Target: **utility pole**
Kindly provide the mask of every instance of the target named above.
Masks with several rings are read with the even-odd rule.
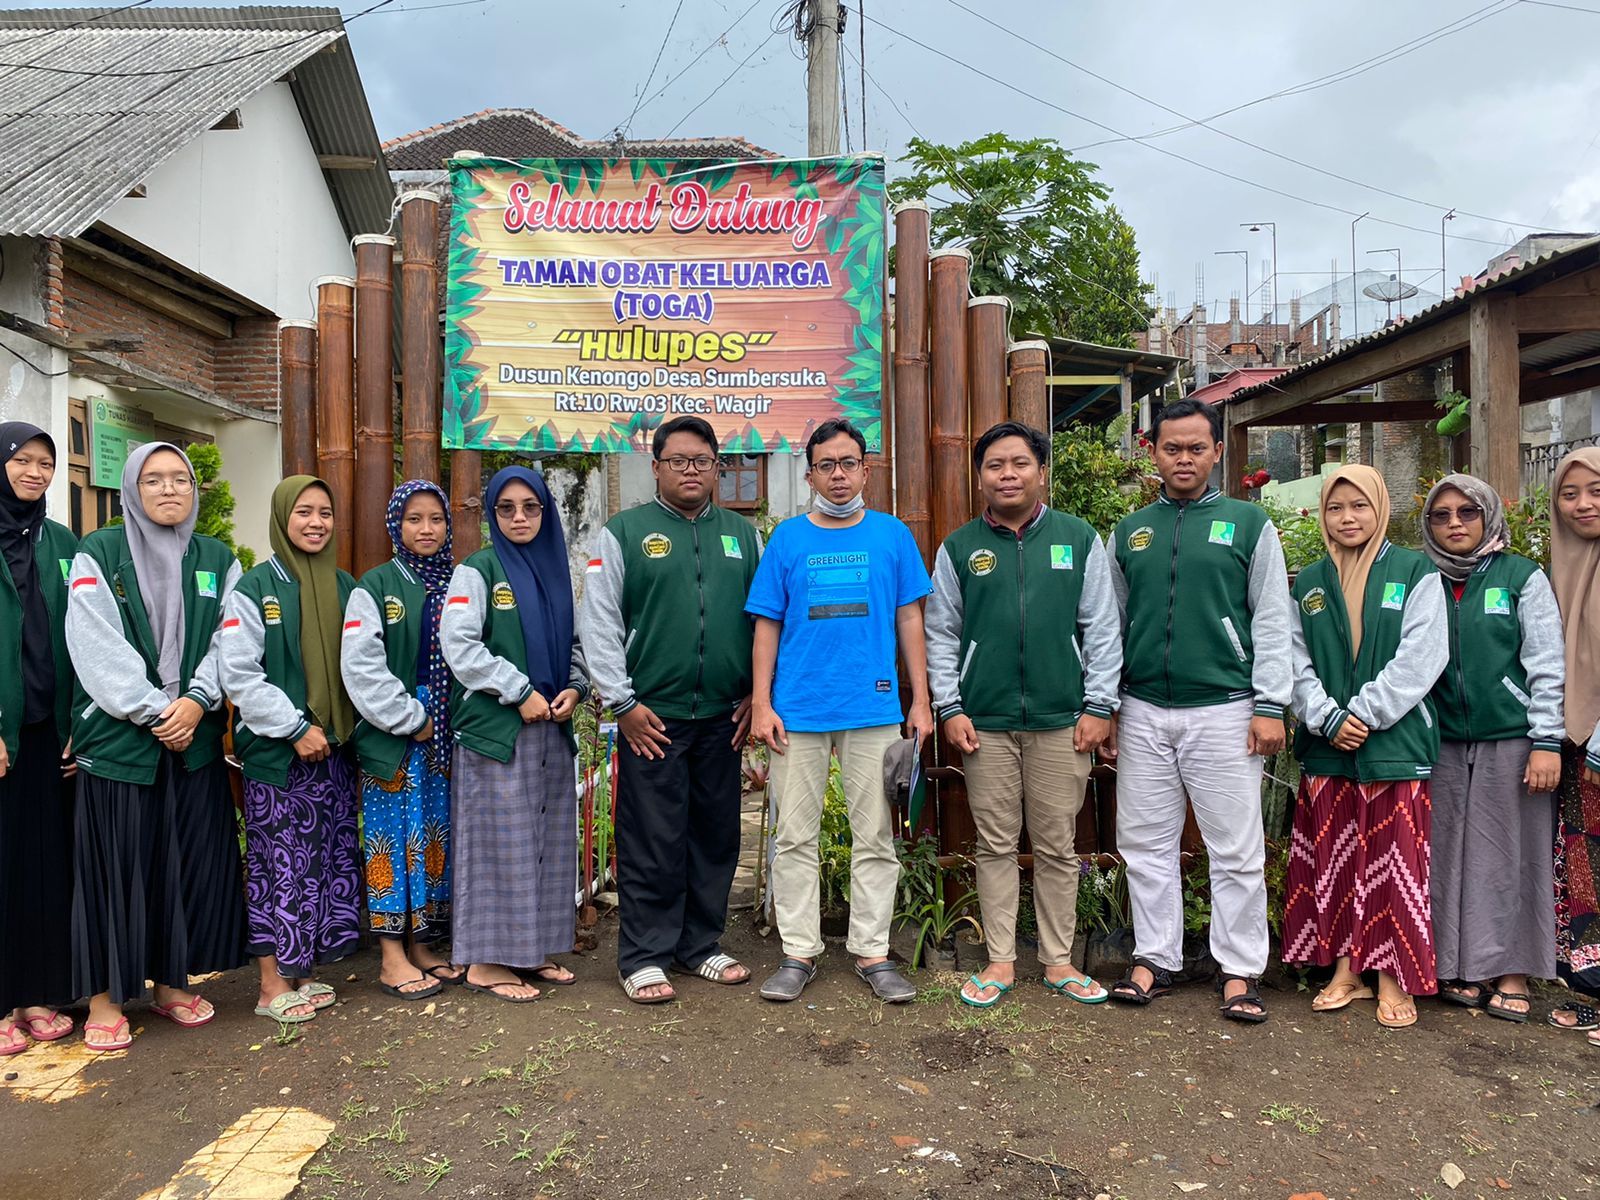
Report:
[[[840,93],[839,60],[842,8],[837,0],[808,0],[810,12],[808,20],[810,31],[807,49],[808,153],[813,158],[837,155],[840,151]]]

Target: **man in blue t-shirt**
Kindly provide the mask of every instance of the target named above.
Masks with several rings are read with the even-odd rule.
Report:
[[[847,421],[831,420],[818,426],[805,447],[814,510],[776,528],[751,584],[745,610],[756,618],[753,653],[752,733],[770,747],[778,811],[771,881],[785,959],[760,990],[766,1000],[793,1001],[814,976],[822,949],[817,848],[831,755],[838,756],[852,834],[850,923],[847,947],[861,976],[885,1002],[909,1002],[916,992],[886,957],[899,869],[882,772],[884,753],[900,737],[901,711],[896,666],[897,644],[912,688],[909,731],[925,739],[934,731],[927,678],[922,603],[931,590],[930,578],[909,529],[891,515],[867,510],[862,494],[868,472],[863,434]]]

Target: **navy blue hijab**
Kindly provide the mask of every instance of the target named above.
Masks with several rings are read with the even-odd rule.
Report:
[[[571,579],[564,532],[551,492],[541,474],[523,466],[508,466],[494,474],[485,491],[491,542],[505,572],[516,602],[526,650],[526,672],[535,689],[549,702],[569,684],[574,631],[574,609]],[[544,507],[541,529],[530,543],[519,545],[503,535],[494,511],[505,485],[515,481],[525,483]]]

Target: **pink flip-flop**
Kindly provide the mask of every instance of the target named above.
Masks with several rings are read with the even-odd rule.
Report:
[[[178,1002],[171,1005],[152,1004],[150,1011],[154,1014],[169,1020],[183,1028],[197,1028],[207,1024],[215,1018],[215,1010],[203,1017],[197,1018],[193,1015],[204,998],[197,994],[188,1003]],[[187,1012],[190,1016],[186,1018],[177,1015],[180,1011]]]
[[[23,1022],[27,1027],[28,1035],[38,1042],[53,1042],[74,1033],[75,1026],[70,1019],[64,1029],[54,1030],[49,1029],[49,1023],[63,1014],[53,1012],[50,1017],[36,1016],[24,1017]],[[42,1034],[35,1023],[44,1025],[47,1029]]]
[[[90,1030],[115,1035],[120,1030],[124,1031],[124,1035],[120,1040],[98,1044],[90,1042],[85,1038],[85,1047],[94,1052],[108,1052],[124,1050],[130,1047],[133,1041],[131,1034],[126,1032],[129,1028],[128,1021],[125,1017],[110,1025],[99,1023],[85,1023],[84,1030],[86,1035]]]
[[[0,1046],[0,1057],[5,1057],[21,1053],[29,1048],[28,1038],[14,1022],[9,1037],[20,1037],[20,1041],[10,1045]]]

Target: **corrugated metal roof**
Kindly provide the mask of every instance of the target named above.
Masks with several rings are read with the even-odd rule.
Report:
[[[373,170],[330,172],[329,185],[347,229],[352,233],[381,230],[387,222],[392,194],[373,122],[336,8],[232,8],[14,10],[0,13],[0,232],[30,236],[77,236],[167,159],[265,86],[293,72],[294,93],[317,153],[371,157]]]
[[[1420,327],[1452,317],[1469,309],[1473,301],[1485,294],[1502,289],[1517,291],[1545,280],[1531,276],[1557,276],[1600,262],[1600,237],[1592,237],[1577,245],[1528,261],[1480,283],[1468,292],[1442,300],[1390,327],[1345,342],[1340,348],[1308,360],[1267,382],[1242,389],[1228,397],[1229,403],[1244,401],[1276,390],[1331,363],[1353,356],[1385,341],[1399,338]],[[1529,363],[1528,352],[1524,350],[1520,360]]]

